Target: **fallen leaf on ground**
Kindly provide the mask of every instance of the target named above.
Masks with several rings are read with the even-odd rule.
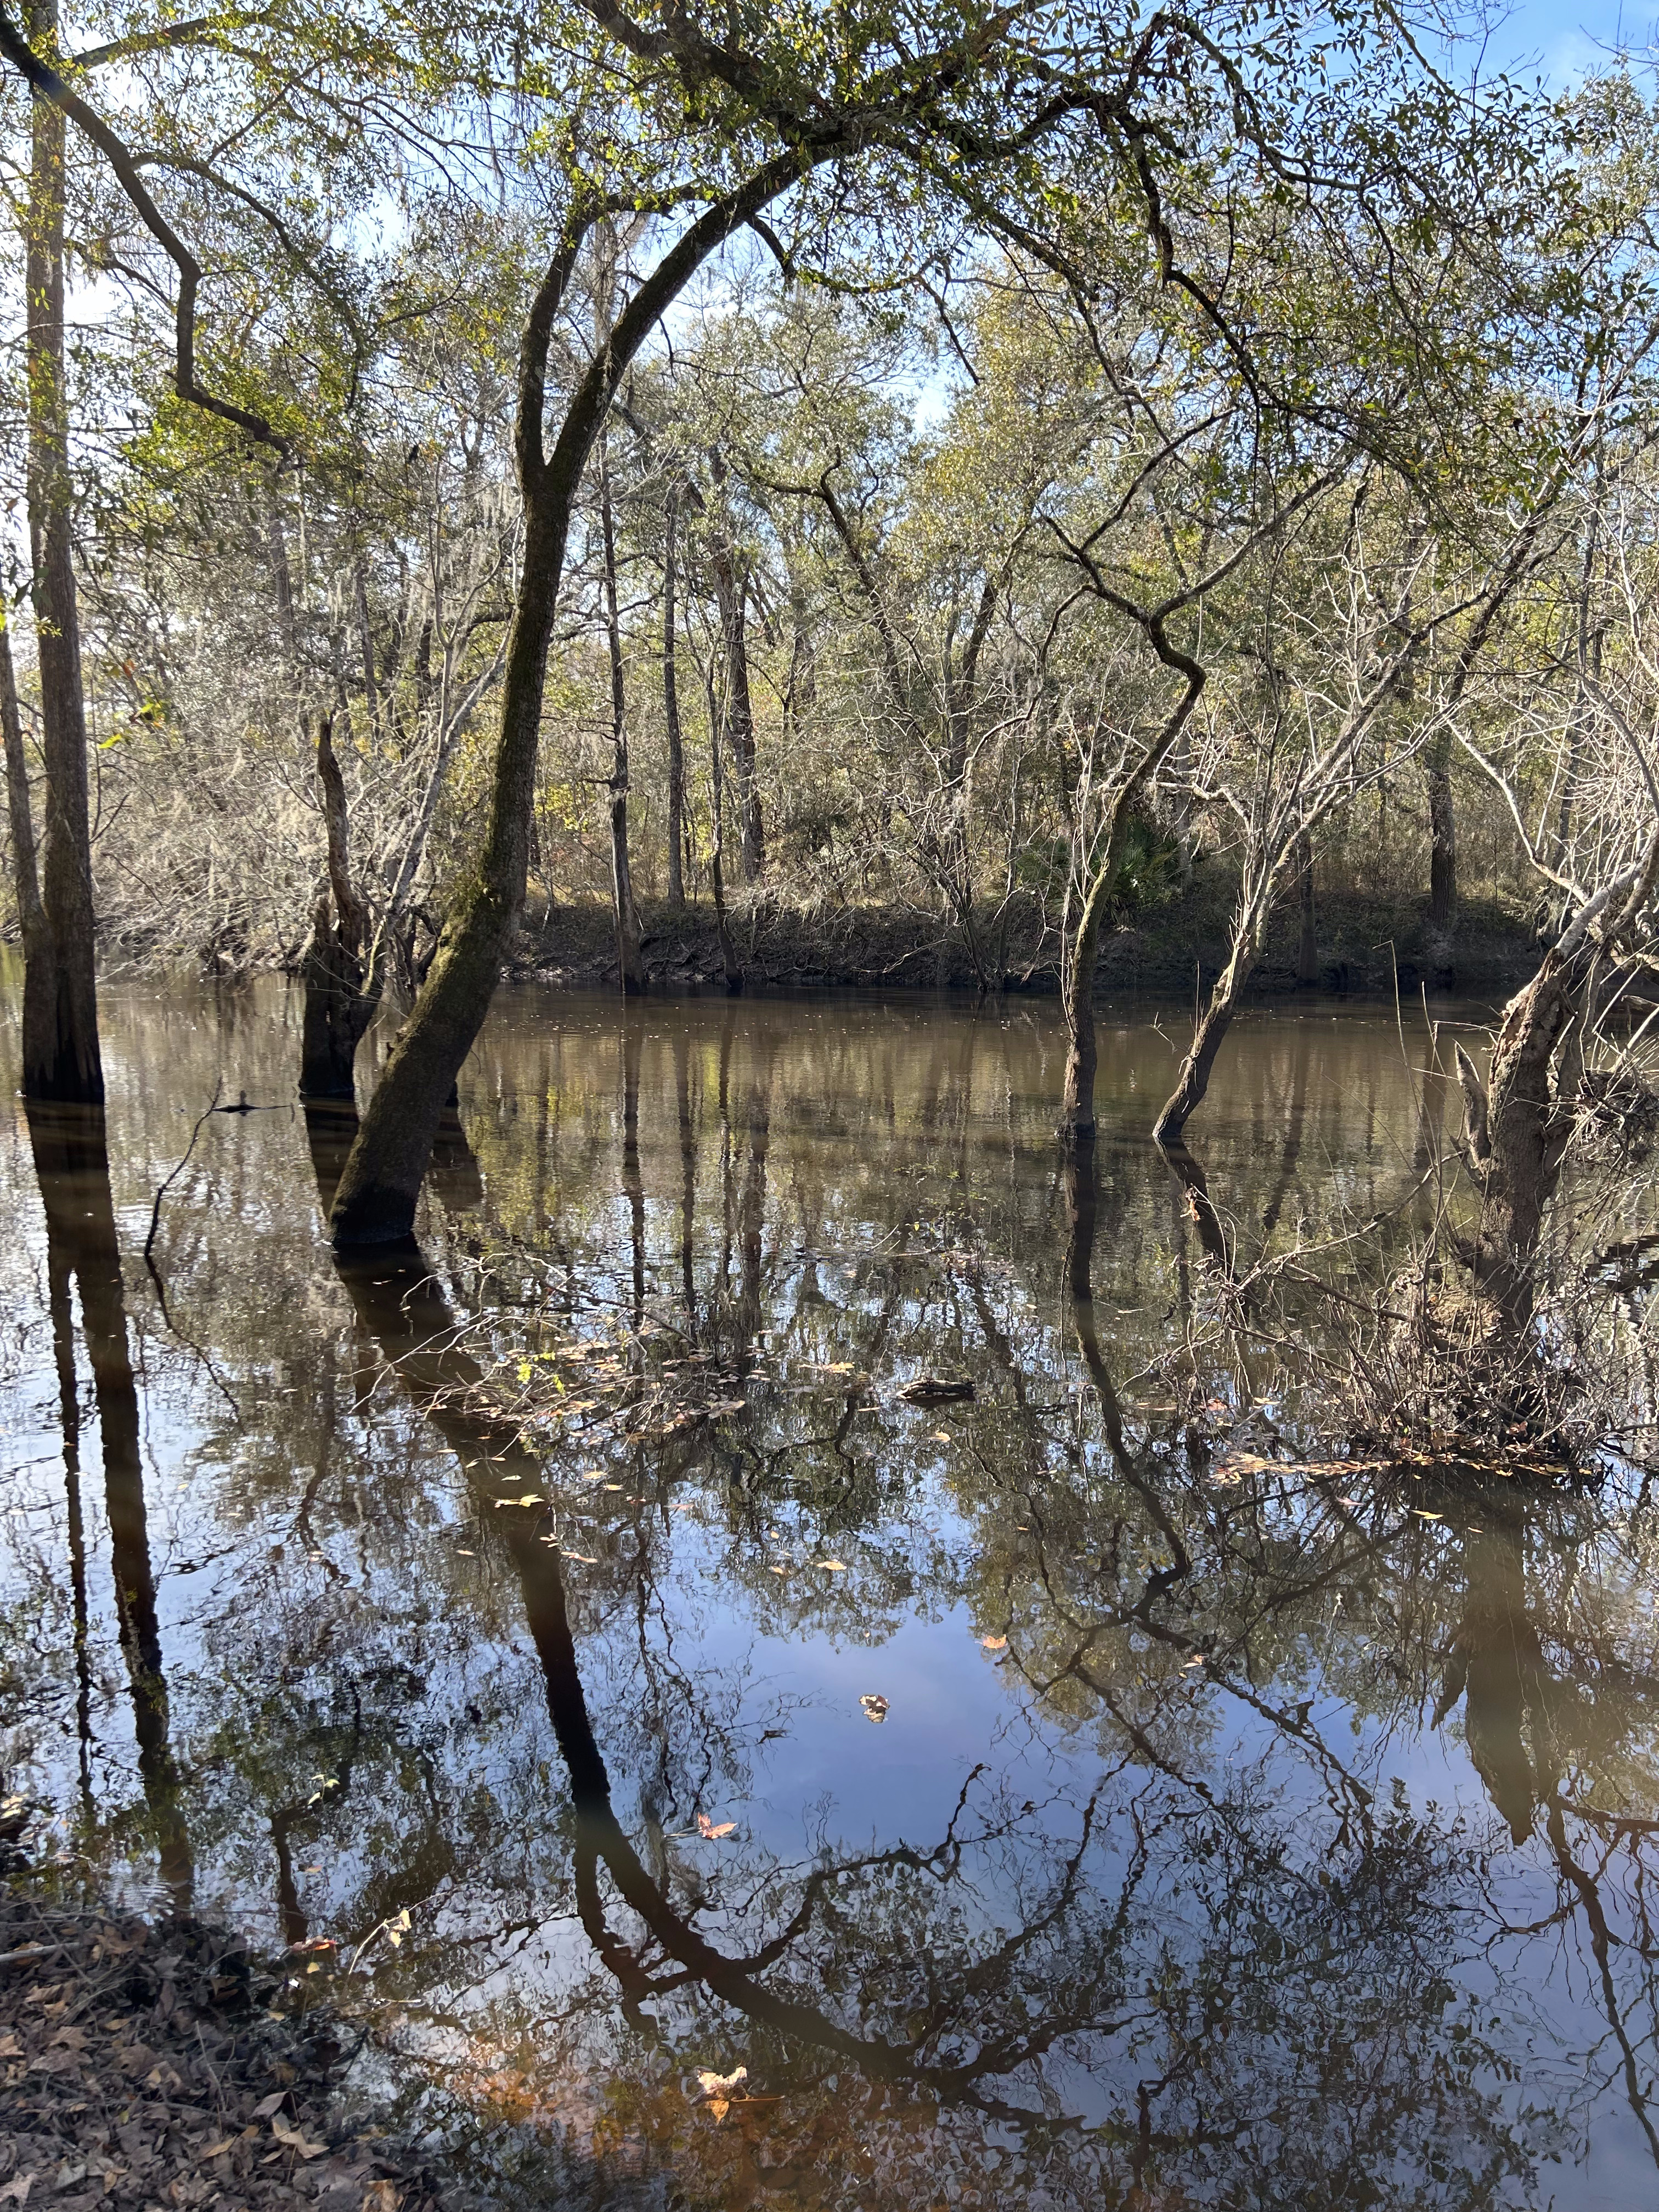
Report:
[[[266,2096],[255,2106],[252,2117],[255,2121],[270,2118],[280,2111],[289,2094],[287,2089],[281,2089]]]
[[[273,2116],[270,2124],[273,2135],[281,2145],[295,2152],[301,2158],[308,2160],[325,2154],[328,2147],[325,2142],[309,2141],[300,2129],[290,2126],[278,2116]]]
[[[382,2179],[368,2183],[362,2201],[361,2212],[397,2212],[402,2194],[391,2179]]]
[[[699,1811],[696,1815],[697,1832],[701,1837],[706,1839],[719,1839],[734,1832],[736,1825],[733,1821],[715,1824],[710,1821],[706,1814]]]
[[[867,1693],[860,1696],[859,1703],[867,1719],[878,1723],[884,1721],[890,1710],[888,1698],[878,1693]]]

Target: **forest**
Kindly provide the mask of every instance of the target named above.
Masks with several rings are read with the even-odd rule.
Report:
[[[1659,106],[1649,56],[1611,50],[1561,80],[1496,64],[1485,20],[1383,0],[1033,0],[226,3],[0,2],[7,338],[0,374],[0,714],[7,784],[0,957],[6,1352],[0,1360],[0,1857],[15,1913],[139,1911],[149,1929],[252,1928],[277,2017],[357,2022],[401,2085],[387,2125],[488,2172],[478,2203],[616,2203],[665,2173],[700,2206],[965,2203],[1488,2206],[1620,2207],[1654,2185],[1659,1984],[1646,1890],[1659,1825],[1655,1146],[1659,1134]],[[2,2205],[101,2127],[86,2203],[148,2205],[179,2150],[121,2167],[120,2099],[32,2106],[35,2024],[0,2007]],[[256,2212],[346,2139],[342,2090],[265,2109],[235,2073],[247,2143],[277,2115],[276,2179],[234,2133],[197,2162]],[[462,2185],[396,2168],[349,2170],[363,2212],[413,2212]],[[832,1759],[797,1742],[820,1705],[846,1720]],[[889,1798],[850,1782],[880,1742]]]

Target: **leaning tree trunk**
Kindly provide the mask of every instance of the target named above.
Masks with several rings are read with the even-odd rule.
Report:
[[[1455,1059],[1465,1103],[1465,1158],[1480,1196],[1480,1211],[1468,1255],[1477,1295],[1492,1301],[1511,1340],[1525,1330],[1533,1313],[1536,1261],[1545,1210],[1559,1183],[1575,1102],[1554,1082],[1553,1062],[1576,1012],[1571,959],[1558,947],[1547,955],[1536,975],[1505,1006],[1492,1048],[1488,1078],[1485,1083],[1460,1044]]]
[[[1176,1086],[1154,1125],[1154,1140],[1166,1149],[1180,1145],[1187,1122],[1206,1096],[1209,1076],[1260,955],[1260,932],[1249,923],[1237,931],[1227,963],[1216,980],[1180,1070]]]
[[[328,885],[315,902],[312,938],[301,968],[304,992],[300,1096],[306,1100],[350,1099],[355,1096],[355,1054],[377,1010],[381,993],[384,962],[376,957],[365,961],[363,948],[368,912],[351,884],[349,857],[349,821],[343,777],[332,748],[331,717],[318,719],[315,752],[326,830]]]
[[[1100,934],[1116,884],[1132,808],[1180,738],[1207,679],[1202,665],[1170,642],[1161,616],[1144,618],[1143,626],[1161,662],[1184,678],[1184,692],[1137,763],[1123,775],[1113,796],[1103,857],[1089,886],[1063,977],[1062,1000],[1068,1033],[1068,1049],[1059,1134],[1063,1143],[1073,1143],[1091,1134],[1096,1126],[1094,1096],[1097,1057],[1093,997]]]
[[[769,164],[696,219],[637,290],[570,398],[551,455],[544,445],[546,363],[553,323],[590,219],[585,211],[574,217],[530,307],[520,353],[514,441],[526,514],[523,554],[506,659],[501,721],[483,844],[443,933],[426,979],[382,1071],[335,1191],[330,1228],[337,1246],[399,1241],[411,1235],[419,1189],[445,1105],[485,1016],[523,909],[547,655],[574,504],[594,443],[629,362],[692,275],[732,232],[799,178],[800,159],[793,152]]]
[[[22,1089],[27,1097],[101,1103],[104,1086],[97,1023],[87,746],[73,553],[64,343],[64,119],[59,108],[37,94],[34,98],[26,259],[27,424],[27,501],[40,687],[46,794],[40,866],[43,929],[36,947],[37,983],[25,996]],[[32,13],[31,30],[37,45],[55,47],[58,20],[53,0]]]

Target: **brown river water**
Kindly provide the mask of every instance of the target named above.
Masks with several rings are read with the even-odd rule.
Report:
[[[359,2072],[507,2200],[599,2207],[1429,2207],[1659,2205],[1659,1692],[1653,1509],[1633,1477],[1567,1494],[1513,1480],[1455,1495],[1375,1467],[1342,1471],[1340,1420],[1218,1317],[1217,1231],[1237,1266],[1302,1237],[1364,1283],[1419,1224],[1443,1119],[1417,1015],[1309,1006],[1242,1023],[1195,1131],[1217,1215],[1206,1224],[1145,1139],[1184,1036],[1180,1018],[1107,1018],[1093,1181],[1063,1178],[1051,1133],[1063,1061],[1054,1010],[855,1000],[645,1003],[505,989],[467,1070],[409,1251],[337,1268],[320,1210],[349,1129],[297,1106],[298,1001],[274,980],[228,990],[138,980],[105,991],[108,1181],[71,1146],[39,1152],[15,1103],[0,1148],[0,1781],[37,1802],[46,1848],[137,1902],[214,1912],[289,1960],[294,2003],[319,1994],[380,2031]],[[1343,1326],[1328,1291],[1301,1316],[1307,1342]],[[15,1006],[7,1002],[0,1082],[15,1092]],[[974,1395],[903,1396],[923,1376]]]

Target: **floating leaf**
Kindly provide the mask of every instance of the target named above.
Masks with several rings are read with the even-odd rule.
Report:
[[[878,1723],[884,1722],[890,1709],[888,1698],[878,1693],[867,1693],[860,1696],[859,1703],[867,1719]]]
[[[696,1815],[697,1833],[704,1839],[719,1839],[735,1832],[736,1823],[732,1821],[716,1824],[710,1821],[706,1814],[699,1811]]]
[[[836,1559],[823,1559],[813,1563],[821,1570],[829,1572],[840,1572],[846,1571],[845,1564]]]
[[[740,2065],[729,2075],[721,2075],[710,2070],[699,2069],[697,2075],[698,2082],[705,2094],[710,2096],[728,2095],[748,2078],[746,2067]]]
[[[1006,1635],[993,1636],[988,1635],[980,1639],[981,1648],[988,1650],[1000,1650],[1006,1648],[1007,1639]]]

